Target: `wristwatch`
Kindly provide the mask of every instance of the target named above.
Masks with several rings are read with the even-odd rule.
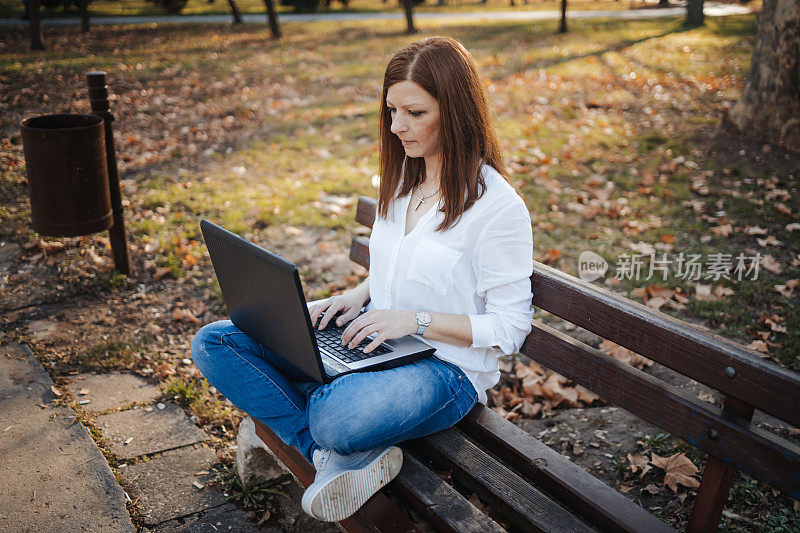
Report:
[[[418,311],[416,314],[416,319],[418,324],[417,335],[423,336],[425,331],[430,324],[432,319],[431,314],[427,311]]]

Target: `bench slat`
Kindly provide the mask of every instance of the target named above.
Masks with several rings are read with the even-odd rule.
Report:
[[[377,201],[371,197],[359,196],[357,206],[355,221],[365,226],[371,228],[373,227],[376,216],[377,208]]]
[[[685,441],[715,456],[796,499],[800,498],[800,477],[788,474],[800,472],[800,448],[792,443],[758,428],[745,426],[723,416],[720,408],[696,399],[679,389],[613,358],[544,324],[535,323],[520,352],[543,365],[591,390],[607,401],[620,406]]]
[[[354,262],[362,266],[367,269],[369,269],[369,247],[368,242],[365,238],[357,237],[353,239],[350,251],[350,259]]]
[[[534,261],[533,288],[533,304],[577,325],[662,364],[680,373],[734,397],[795,426],[800,426],[800,375],[754,355],[741,345],[628,299],[542,264]],[[726,367],[735,369],[735,378],[726,377]]]
[[[605,531],[614,531],[664,533],[676,531],[644,509],[512,423],[482,404],[477,404],[465,418],[456,426],[510,465],[516,471],[582,516]]]
[[[416,446],[426,454],[450,466],[453,470],[453,474],[487,500],[514,524],[526,531],[577,533],[595,530],[536,488],[532,486],[498,461],[487,455],[455,428],[451,428],[410,442],[411,447]]]
[[[481,512],[459,493],[438,476],[427,468],[408,451],[404,449],[404,460],[402,469],[393,483],[396,491],[412,504],[415,510],[421,514],[439,531],[453,533],[501,533],[505,531],[502,527]]]
[[[339,523],[349,531],[357,533],[408,533],[421,531],[413,521],[405,514],[382,492],[378,492],[371,497],[357,512]],[[278,458],[297,478],[306,487],[313,483],[316,472],[314,466],[295,448],[286,444],[269,428],[259,420],[254,419],[256,434],[275,454]]]

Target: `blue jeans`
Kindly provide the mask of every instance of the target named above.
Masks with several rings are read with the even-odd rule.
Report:
[[[295,447],[311,462],[314,449],[327,448],[344,455],[390,445],[435,433],[452,426],[466,415],[477,402],[477,394],[469,380],[458,367],[432,356],[403,366],[381,371],[352,373],[340,377],[328,384],[312,382],[291,382],[269,362],[275,355],[233,325],[229,319],[204,326],[193,339],[191,349],[193,359],[197,367],[211,384],[241,410],[264,423],[285,443]]]

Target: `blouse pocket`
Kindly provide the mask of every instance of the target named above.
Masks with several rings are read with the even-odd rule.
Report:
[[[418,244],[413,254],[407,277],[409,281],[413,281],[427,285],[441,295],[445,295],[452,280],[452,272],[462,253],[456,250],[425,237]]]

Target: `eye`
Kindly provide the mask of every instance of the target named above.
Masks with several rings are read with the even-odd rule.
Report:
[[[413,117],[417,118],[421,116],[426,112],[424,111],[410,111],[409,114]]]
[[[392,107],[389,107],[388,110],[390,114],[392,114],[396,112],[396,109]]]

